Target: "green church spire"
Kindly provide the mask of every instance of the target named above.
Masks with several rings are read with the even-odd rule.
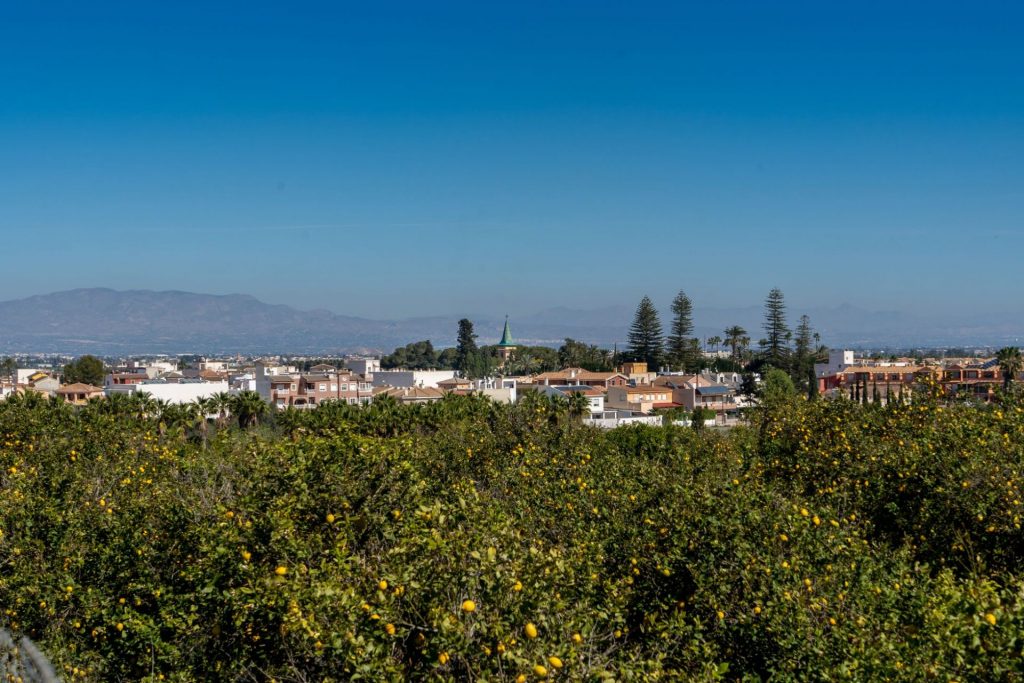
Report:
[[[501,347],[505,347],[516,346],[512,338],[510,327],[508,320],[508,316],[506,314],[506,318],[502,337],[498,345]]]

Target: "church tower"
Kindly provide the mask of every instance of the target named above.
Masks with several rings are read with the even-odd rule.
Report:
[[[507,314],[502,337],[498,345],[498,354],[504,364],[512,357],[516,347],[512,337],[508,320]]]

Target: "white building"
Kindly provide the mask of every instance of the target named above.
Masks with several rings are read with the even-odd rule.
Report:
[[[355,373],[363,376],[372,381],[372,375],[381,371],[380,359],[374,358],[350,358],[345,360],[344,366]]]
[[[140,391],[149,394],[152,398],[166,401],[175,404],[191,403],[201,398],[208,398],[216,393],[229,392],[229,386],[228,381],[214,382],[185,381],[178,383],[169,383],[158,381],[150,381],[139,384],[111,385],[104,389],[107,396],[117,393],[130,394]]]
[[[437,388],[438,383],[455,377],[455,372],[451,370],[386,370],[374,372],[372,381],[374,386],[387,386],[399,388],[413,387],[428,388]]]
[[[613,429],[618,427],[639,424],[643,424],[651,426],[661,426],[663,422],[663,417],[659,415],[655,416],[640,415],[629,411],[607,410],[600,413],[593,414],[588,418],[583,419],[583,424],[604,429]]]
[[[605,396],[604,392],[592,387],[581,385],[564,385],[560,386],[540,386],[536,388],[547,396],[559,396],[568,399],[575,393],[579,393],[583,395],[588,399],[589,411],[592,416],[597,415],[602,415],[605,411]]]
[[[28,382],[29,378],[38,373],[44,372],[46,371],[36,368],[18,368],[16,371],[16,383],[20,385]]]
[[[845,350],[833,349],[829,351],[827,363],[816,363],[814,367],[816,377],[830,376],[837,374],[846,368],[855,365],[854,351],[850,350]]]

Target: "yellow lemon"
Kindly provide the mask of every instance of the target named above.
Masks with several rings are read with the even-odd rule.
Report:
[[[394,635],[396,631],[394,624],[390,623],[389,623],[385,625],[385,630],[388,635]]]
[[[533,669],[535,675],[539,677],[543,677],[547,676],[547,669],[542,665],[535,665]]]
[[[512,587],[515,592],[518,592],[522,590],[523,586],[521,582],[517,580],[513,586],[514,587]]]
[[[335,517],[332,513],[328,513],[326,516],[326,520],[328,523],[332,523],[335,521]]]
[[[243,550],[241,554],[243,560],[248,562],[251,558],[251,554],[248,550]]]
[[[385,580],[380,580],[378,584],[378,588],[382,591],[386,590],[388,587],[388,582]]]
[[[464,612],[470,613],[475,611],[476,607],[474,601],[466,599],[462,604],[461,607]]]
[[[582,642],[582,638],[580,634],[578,633],[574,633],[572,637],[573,641],[578,644]]]
[[[563,664],[562,660],[556,656],[551,656],[548,658],[548,662],[553,668],[558,669],[562,668]]]
[[[442,652],[438,657],[438,659],[439,663],[443,665],[447,663],[449,660],[449,656],[446,652]]]
[[[275,574],[279,576],[284,576],[286,575],[288,571],[287,567],[280,565],[282,566],[278,566],[275,570]]]
[[[527,623],[524,628],[524,632],[527,637],[532,639],[537,637],[538,633],[536,626],[532,623]]]
[[[988,613],[985,615],[985,619],[988,624],[994,626],[997,622],[996,616],[992,613]]]

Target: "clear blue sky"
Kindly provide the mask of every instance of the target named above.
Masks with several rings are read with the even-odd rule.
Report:
[[[267,301],[375,317],[482,312],[526,313],[555,305],[589,308],[635,302],[645,293],[662,303],[683,287],[700,306],[759,305],[770,286],[782,287],[793,309],[850,302],[879,310],[1021,309],[1024,185],[1024,4],[1018,2],[604,2],[110,3],[74,1],[0,4],[0,230],[4,245],[0,300],[82,286],[250,293]]]

